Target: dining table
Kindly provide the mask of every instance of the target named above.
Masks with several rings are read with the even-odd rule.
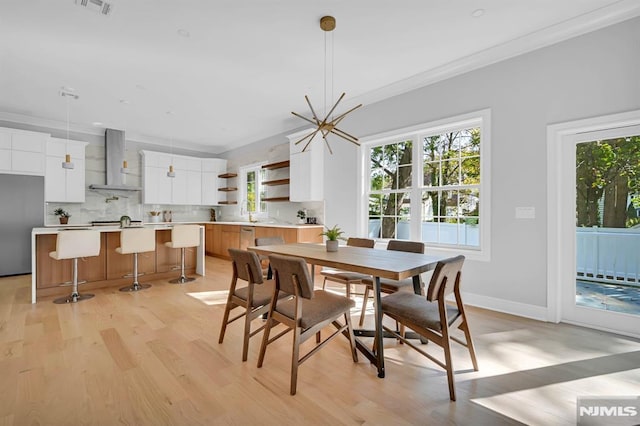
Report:
[[[438,262],[445,259],[445,256],[437,256],[418,253],[348,246],[340,246],[337,251],[331,252],[326,250],[325,245],[314,243],[291,243],[283,244],[247,247],[248,249],[262,255],[276,254],[280,255],[300,257],[312,266],[312,275],[314,265],[328,267],[371,275],[373,279],[374,295],[375,300],[374,307],[375,316],[374,347],[370,348],[356,337],[356,347],[366,358],[376,366],[379,379],[385,377],[384,352],[381,301],[381,278],[396,280],[412,278],[415,294],[421,294],[421,287],[420,274],[434,269]],[[363,335],[356,332],[357,336]]]

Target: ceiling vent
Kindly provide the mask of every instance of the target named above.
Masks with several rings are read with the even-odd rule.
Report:
[[[76,4],[87,8],[87,9],[106,16],[110,14],[113,8],[112,4],[102,0],[75,0]]]

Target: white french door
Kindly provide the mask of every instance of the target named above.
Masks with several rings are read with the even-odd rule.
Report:
[[[548,183],[549,221],[548,291],[549,300],[550,320],[561,321],[633,336],[640,337],[640,315],[615,311],[607,308],[608,295],[590,297],[589,303],[585,303],[585,290],[583,282],[577,290],[578,271],[590,280],[589,286],[598,287],[596,278],[600,275],[608,276],[584,269],[585,258],[577,259],[578,252],[583,256],[584,246],[578,247],[577,231],[585,231],[576,227],[576,149],[578,145],[599,140],[635,135],[640,135],[640,111],[636,112],[552,126],[549,127],[548,141],[549,179]],[[600,249],[612,251],[604,255],[615,255],[611,247],[604,247]],[[640,251],[640,246],[634,250]]]

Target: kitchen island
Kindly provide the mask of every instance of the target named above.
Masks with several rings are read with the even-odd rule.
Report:
[[[58,261],[49,257],[49,252],[55,251],[57,234],[61,232],[71,232],[75,229],[92,229],[101,233],[101,251],[99,256],[86,258],[78,262],[79,279],[85,281],[81,288],[85,291],[97,288],[127,285],[133,280],[130,275],[133,268],[133,254],[119,254],[115,250],[120,244],[120,231],[123,229],[118,226],[61,226],[33,228],[31,235],[32,259],[32,303],[36,303],[37,296],[63,295],[71,291],[63,284],[71,281],[72,269],[72,259]],[[143,226],[156,229],[156,251],[139,254],[139,271],[145,281],[175,277],[179,271],[174,269],[180,265],[180,250],[166,247],[164,243],[170,241],[172,224],[147,224]],[[185,272],[205,276],[205,241],[204,226],[200,226],[200,245],[194,249],[187,249],[185,257]]]

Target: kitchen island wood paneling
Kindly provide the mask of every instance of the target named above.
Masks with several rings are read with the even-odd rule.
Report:
[[[120,227],[94,227],[96,231],[101,232],[101,250],[99,256],[84,258],[78,262],[79,279],[86,281],[81,288],[85,291],[95,288],[126,285],[130,283],[133,266],[133,254],[121,255],[114,250],[120,246]],[[73,232],[73,227],[67,228],[34,228],[32,232],[32,303],[36,303],[36,290],[38,296],[62,295],[69,292],[69,288],[63,284],[72,280],[72,260],[56,261],[49,256],[49,252],[55,251],[58,232]],[[140,279],[145,281],[172,277],[177,274],[180,263],[180,250],[168,248],[163,244],[171,239],[171,227],[166,225],[151,226],[156,229],[156,251],[139,254],[139,268],[144,274]],[[185,267],[187,273],[204,275],[204,227],[201,227],[201,243],[199,247],[186,250]]]

